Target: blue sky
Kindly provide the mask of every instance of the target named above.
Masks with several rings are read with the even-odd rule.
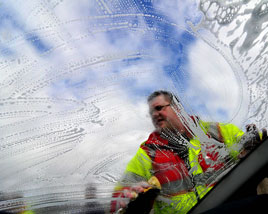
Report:
[[[44,1],[32,1],[7,1],[1,4],[0,39],[0,68],[1,120],[0,129],[3,145],[3,157],[12,154],[9,158],[0,159],[9,168],[0,179],[10,188],[19,187],[21,182],[26,189],[34,186],[59,185],[63,183],[82,183],[91,178],[90,170],[96,168],[100,161],[107,161],[108,166],[102,173],[103,177],[107,174],[114,176],[112,170],[120,171],[153,129],[148,112],[146,97],[154,90],[167,89],[177,93],[190,114],[196,114],[207,120],[232,122],[243,128],[245,121],[257,121],[249,115],[267,115],[266,106],[257,111],[263,100],[256,100],[254,108],[250,109],[250,100],[264,93],[268,86],[250,87],[251,79],[256,79],[256,71],[261,63],[265,68],[265,64],[257,60],[246,60],[252,56],[263,56],[258,51],[264,40],[259,39],[249,52],[241,56],[238,51],[245,38],[244,29],[246,20],[250,19],[249,14],[239,17],[229,25],[220,26],[213,18],[202,24],[203,15],[199,9],[199,1],[186,0],[170,1],[133,1],[129,0],[107,1]],[[118,154],[119,161],[109,166],[106,157],[114,157]],[[232,54],[229,49],[229,42],[237,41]],[[241,11],[246,11],[252,5],[242,5]],[[15,177],[25,177],[23,181],[17,181]],[[15,180],[5,180],[9,176]],[[46,178],[40,182],[40,177]]]
[[[134,13],[143,13],[160,17],[166,21],[164,22],[158,21],[154,18],[150,17],[143,17],[138,20],[135,16],[128,17],[127,21],[133,25],[138,25],[133,28],[143,28],[141,27],[155,28],[156,30],[149,31],[149,34],[140,37],[138,42],[136,44],[138,49],[143,48],[149,51],[154,46],[158,45],[162,55],[168,55],[166,62],[159,64],[167,78],[170,78],[170,73],[178,72],[184,84],[183,87],[187,87],[187,77],[183,80],[184,76],[180,75],[179,68],[187,67],[188,61],[187,57],[188,53],[187,49],[194,41],[196,39],[184,30],[179,30],[173,26],[169,25],[170,19],[159,11],[155,10],[150,2],[142,2],[138,1],[132,4],[137,5],[138,11],[134,11]],[[5,5],[4,12],[5,22],[11,25],[13,31],[17,32],[20,35],[24,35],[25,44],[33,47],[37,55],[42,54],[51,49],[53,49],[53,44],[50,44],[49,38],[44,38],[41,31],[33,32],[25,30],[29,28],[26,24],[22,22],[23,19],[13,5],[2,4]],[[125,45],[126,43],[120,43],[120,41],[129,39],[129,35],[133,29],[130,28],[129,30],[123,29],[107,31],[106,34],[107,39],[110,45],[114,45],[118,48],[118,45]],[[16,47],[13,50],[6,47],[5,50],[10,50],[6,53],[12,54],[11,53],[15,54],[17,52]],[[102,12],[100,10],[98,15],[104,15],[106,12]],[[108,17],[107,21],[108,23],[112,21]],[[147,91],[145,84],[143,90]],[[95,23],[99,24],[99,21],[94,21]],[[65,86],[69,87],[73,84],[70,84]],[[128,10],[129,8],[123,8],[122,9]],[[6,28],[5,24],[2,28]],[[71,82],[69,78],[67,82]],[[138,92],[142,89],[138,88]],[[188,17],[189,20],[192,17]],[[196,17],[192,18],[196,20]]]

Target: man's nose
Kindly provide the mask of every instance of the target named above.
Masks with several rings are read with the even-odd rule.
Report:
[[[161,113],[161,111],[154,110],[152,113],[152,117],[154,117],[154,118],[160,115]]]

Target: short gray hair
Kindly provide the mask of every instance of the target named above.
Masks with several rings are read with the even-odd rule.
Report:
[[[154,99],[155,98],[161,95],[162,95],[169,100],[170,103],[172,104],[176,103],[174,101],[175,98],[179,103],[179,100],[176,95],[175,95],[171,92],[163,90],[157,90],[159,91],[154,91],[153,93],[148,96],[147,101],[148,103]]]

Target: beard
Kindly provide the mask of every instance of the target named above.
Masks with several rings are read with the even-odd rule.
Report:
[[[162,133],[163,132],[167,134],[173,132],[171,133],[176,134],[178,133],[178,129],[173,125],[172,124],[171,122],[165,119],[160,119],[160,120],[158,119],[157,121],[153,121],[154,126],[156,130],[158,133]]]

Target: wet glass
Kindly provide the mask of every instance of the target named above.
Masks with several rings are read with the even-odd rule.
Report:
[[[207,167],[207,177],[200,179],[212,185],[239,162],[239,155],[243,150],[245,144],[250,148],[255,146],[249,143],[252,133],[241,137],[239,129],[232,137],[234,145],[226,147],[215,133],[217,126],[211,126],[208,135],[204,133],[205,125],[196,121],[213,122],[236,125],[241,131],[246,132],[246,124],[254,124],[260,130],[268,125],[267,98],[268,81],[267,76],[267,29],[268,3],[260,0],[253,1],[221,0],[179,0],[167,1],[153,0],[102,0],[78,1],[56,0],[38,1],[12,0],[0,2],[0,135],[0,211],[8,211],[19,212],[23,210],[30,210],[36,213],[84,213],[90,211],[109,212],[112,194],[117,183],[122,177],[128,163],[136,153],[141,143],[147,140],[150,133],[154,131],[146,99],[155,90],[170,90],[179,97],[178,107],[185,109],[175,113],[185,122],[190,133],[198,138],[202,152],[196,158]],[[198,147],[183,136],[178,138],[170,132],[164,138],[173,140],[176,149],[181,142],[193,149]],[[158,199],[165,200],[164,194]],[[173,184],[166,182],[167,188]]]

